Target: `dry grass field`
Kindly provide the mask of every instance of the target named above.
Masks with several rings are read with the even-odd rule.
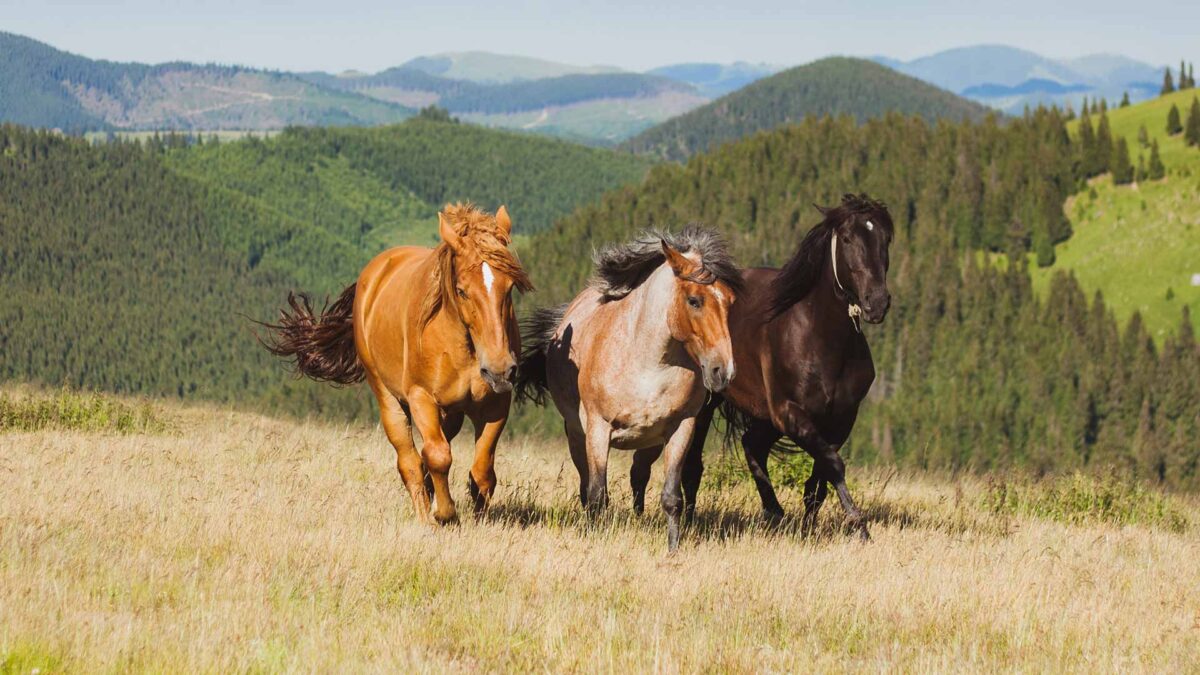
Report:
[[[579,514],[573,469],[559,445],[508,437],[500,449],[498,501],[491,516],[435,532],[414,521],[384,437],[376,430],[298,423],[212,409],[166,408],[167,430],[0,432],[0,672],[493,671],[836,671],[1195,671],[1200,665],[1200,509],[1194,500],[1108,486],[1081,478],[1057,481],[1050,500],[1027,484],[1000,487],[983,479],[920,477],[852,467],[853,487],[873,518],[873,541],[864,545],[841,531],[837,503],[827,504],[818,536],[801,538],[792,522],[772,531],[758,525],[754,489],[714,454],[698,517],[676,556],[666,557],[664,524],[655,507],[641,520],[630,511],[626,456],[616,454],[611,476],[615,509],[593,523]],[[466,503],[464,445],[453,476],[461,506]],[[800,495],[784,489],[784,504],[796,510]]]

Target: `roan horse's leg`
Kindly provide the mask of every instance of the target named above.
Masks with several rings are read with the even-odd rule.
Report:
[[[475,433],[475,456],[468,478],[468,489],[473,499],[476,514],[484,513],[490,503],[496,484],[496,475],[494,469],[495,450],[498,440],[507,420],[511,396],[506,394],[492,399],[493,402],[476,412],[471,418]]]
[[[587,508],[592,514],[606,509],[608,500],[607,487],[607,465],[612,426],[598,414],[587,414],[586,435],[586,448],[588,472]]]
[[[448,475],[452,461],[450,444],[444,435],[442,427],[441,410],[431,395],[419,389],[410,396],[409,405],[413,421],[423,438],[422,453],[425,466],[433,483],[435,495],[434,519],[443,524],[457,521],[457,513],[450,493]]]
[[[651,474],[652,465],[662,453],[664,447],[660,445],[636,450],[633,457],[633,462],[630,472],[630,483],[633,495],[633,507],[636,514],[642,515],[644,511],[645,493]]]
[[[414,445],[408,416],[397,399],[381,385],[372,381],[371,385],[380,406],[381,421],[388,439],[395,449],[397,458],[397,469],[410,494],[415,514],[422,521],[431,522],[429,498],[423,483],[424,470],[421,459]]]
[[[751,475],[755,482],[763,507],[763,517],[769,522],[777,522],[783,518],[784,513],[771,483],[767,467],[767,462],[772,446],[782,435],[771,423],[756,419],[742,436],[743,449]]]
[[[586,508],[588,504],[587,493],[589,483],[586,439],[583,431],[575,430],[569,425],[564,422],[564,432],[567,437],[570,454],[579,476],[579,498],[582,506]]]
[[[679,523],[683,505],[682,484],[683,464],[693,435],[696,419],[693,417],[684,419],[675,430],[665,446],[663,454],[665,461],[665,474],[664,485],[661,497],[661,503],[668,520],[668,552],[674,552],[679,546]]]

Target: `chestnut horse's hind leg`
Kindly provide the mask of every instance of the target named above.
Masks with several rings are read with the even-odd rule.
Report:
[[[457,522],[457,514],[450,492],[448,476],[452,461],[450,445],[443,432],[441,410],[432,396],[422,390],[418,390],[410,397],[409,406],[413,421],[422,437],[422,455],[426,469],[432,481],[435,495],[434,518],[441,524]]]
[[[409,418],[397,399],[381,385],[371,384],[380,406],[381,423],[390,442],[395,449],[397,457],[397,469],[410,495],[416,517],[427,522],[431,520],[429,498],[424,488],[422,477],[424,472],[422,461],[414,446]]]
[[[783,518],[784,512],[771,483],[767,467],[767,462],[772,446],[783,435],[769,422],[755,420],[742,436],[743,449],[751,475],[755,482],[763,507],[763,517],[769,522],[777,522]]]
[[[496,397],[495,401],[472,416],[472,422],[475,432],[475,457],[468,478],[468,488],[474,502],[474,508],[477,515],[483,513],[489,505],[497,482],[494,467],[495,451],[499,438],[507,420],[511,398],[508,394],[500,397]]]
[[[633,458],[633,462],[630,472],[630,481],[633,497],[633,508],[636,514],[642,515],[644,511],[645,493],[650,478],[652,466],[662,453],[663,445],[635,450]]]

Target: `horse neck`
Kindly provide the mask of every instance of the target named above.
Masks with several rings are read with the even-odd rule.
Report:
[[[440,351],[451,349],[463,356],[471,356],[466,327],[453,304],[454,299],[443,295],[441,306],[424,329],[425,337],[435,334],[440,337],[436,344],[436,349]],[[439,261],[435,248],[423,264],[418,267],[416,279],[431,283],[440,278],[437,273]]]
[[[827,253],[823,267],[817,282],[810,293],[811,300],[808,304],[812,313],[822,318],[811,323],[815,332],[834,341],[834,345],[851,338],[857,333],[849,313],[849,303],[845,295],[838,288],[838,281],[834,273],[834,258]],[[837,272],[839,278],[844,278],[848,271],[839,268]]]
[[[666,318],[670,310],[670,304],[673,299],[675,281],[673,273],[665,263],[652,273],[650,277],[624,299],[628,304],[632,335],[636,336],[638,348],[631,351],[630,357],[635,358],[643,357],[658,363],[675,342],[670,332],[670,328]]]

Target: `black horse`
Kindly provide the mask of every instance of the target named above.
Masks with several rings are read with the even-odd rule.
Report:
[[[776,521],[784,514],[768,475],[767,460],[772,448],[785,437],[814,458],[812,476],[805,482],[803,528],[811,531],[831,483],[850,521],[868,539],[867,524],[845,485],[845,463],[838,452],[852,431],[860,405],[875,378],[874,362],[859,322],[882,323],[891,303],[886,278],[894,227],[886,206],[863,195],[845,195],[839,207],[818,208],[825,218],[806,235],[795,254],[782,269],[757,268],[744,271],[745,287],[728,315],[737,375],[724,393],[711,399],[699,417],[683,475],[686,515],[692,514],[703,468],[701,451],[714,413],[719,406],[732,435],[740,435],[746,459],[762,501],[765,517]],[[641,511],[652,453],[638,453],[630,476],[637,510]]]

